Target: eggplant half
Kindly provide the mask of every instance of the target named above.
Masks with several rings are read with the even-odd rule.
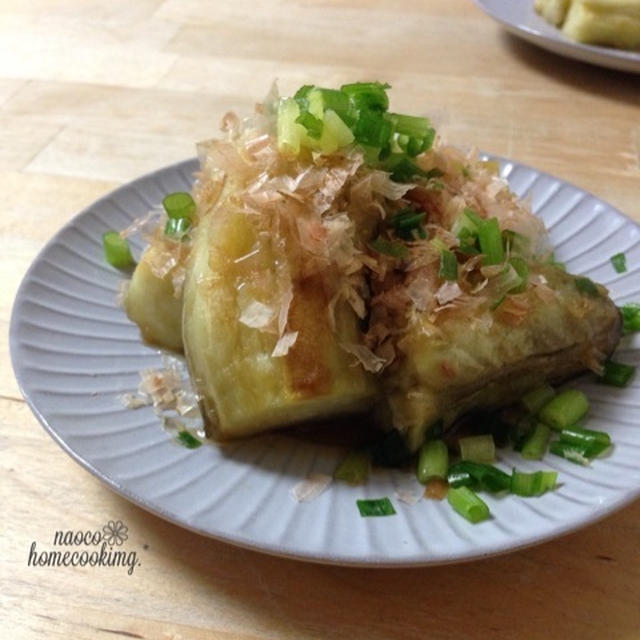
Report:
[[[370,406],[377,394],[377,386],[371,375],[353,364],[353,357],[339,345],[359,340],[358,318],[348,306],[335,306],[335,328],[328,317],[328,300],[321,277],[296,277],[293,261],[289,265],[287,255],[276,256],[270,237],[258,233],[249,215],[227,211],[206,216],[199,225],[192,250],[184,291],[183,334],[185,353],[193,383],[199,396],[207,434],[219,441],[266,431],[292,424],[361,410]],[[287,318],[286,333],[279,335],[278,322],[283,302],[288,298],[290,303],[284,314]],[[280,285],[287,280],[292,286],[289,296]],[[281,278],[283,270],[293,275],[285,280]]]
[[[526,292],[507,297],[503,304],[493,309],[486,305],[468,314],[444,311],[435,331],[426,314],[416,314],[401,341],[402,353],[396,365],[388,375],[389,402],[395,426],[403,432],[411,449],[419,447],[431,425],[443,420],[446,426],[459,416],[473,409],[494,409],[515,402],[527,391],[544,382],[558,383],[590,369],[596,369],[615,348],[621,335],[621,319],[618,309],[608,296],[605,288],[599,285],[580,286],[581,280],[554,266],[537,266],[530,273],[546,281],[543,300],[532,286]]]

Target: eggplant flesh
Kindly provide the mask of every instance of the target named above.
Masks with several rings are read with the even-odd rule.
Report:
[[[171,272],[160,278],[154,274],[150,264],[154,259],[154,253],[158,251],[158,247],[150,246],[144,254],[135,269],[128,287],[124,301],[124,308],[129,318],[138,325],[143,339],[147,342],[170,350],[179,352],[183,351],[182,332],[182,295],[175,295]]]
[[[275,257],[269,242],[257,234],[248,216],[231,212],[227,215],[207,215],[199,225],[192,250],[184,291],[183,336],[186,357],[193,383],[199,396],[207,434],[220,441],[257,433],[309,420],[362,410],[370,406],[377,393],[375,381],[362,368],[353,366],[353,357],[340,347],[340,341],[352,343],[358,340],[358,319],[348,307],[337,305],[335,316],[335,329],[331,326],[327,309],[328,301],[320,278],[293,278],[293,295],[288,312],[287,332],[297,332],[297,339],[286,355],[278,357],[271,356],[278,341],[278,333],[251,326],[252,319],[241,320],[249,304],[261,303],[264,312],[273,301],[271,297],[278,286],[278,269],[283,267],[282,260]]]
[[[528,307],[526,315],[515,325],[501,321],[500,309],[486,308],[474,317],[452,314],[439,322],[439,333],[435,337],[425,330],[426,316],[418,314],[403,339],[402,345],[405,355],[389,375],[390,394],[388,399],[395,426],[405,434],[409,447],[414,450],[420,446],[430,426],[440,420],[447,424],[472,409],[493,409],[516,402],[525,392],[544,382],[558,383],[598,366],[615,349],[621,334],[621,320],[619,310],[599,285],[597,295],[581,292],[576,285],[576,278],[556,267],[544,266],[531,271],[545,277],[554,297],[543,304],[531,286],[522,296]],[[487,314],[493,314],[492,321],[486,322]]]

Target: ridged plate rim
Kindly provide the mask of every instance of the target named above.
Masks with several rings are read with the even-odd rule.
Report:
[[[65,240],[71,233],[92,245],[91,262],[102,262],[99,234],[90,238],[82,226],[98,220],[107,208],[134,219],[159,201],[158,194],[169,189],[185,188],[197,166],[195,158],[162,168],[126,184],[93,203],[70,221],[43,248],[25,274],[14,302],[10,328],[10,353],[20,390],[42,426],[69,455],[116,492],[146,510],[194,532],[254,550],[321,563],[353,566],[402,567],[454,563],[504,553],[556,538],[607,516],[640,496],[640,455],[630,462],[625,457],[630,452],[617,446],[612,459],[597,462],[585,471],[563,460],[554,461],[562,476],[570,478],[569,489],[562,488],[552,496],[517,503],[487,498],[496,514],[490,529],[470,525],[450,511],[448,505],[424,500],[413,506],[404,506],[394,496],[394,489],[408,482],[408,475],[395,471],[377,473],[366,487],[358,489],[332,484],[326,492],[310,504],[296,504],[288,493],[310,471],[330,472],[337,461],[336,450],[273,434],[233,446],[225,455],[214,444],[192,451],[176,446],[146,410],[124,410],[116,396],[125,391],[134,391],[138,383],[135,366],[123,373],[117,368],[119,356],[110,357],[110,349],[120,343],[100,338],[107,351],[100,355],[100,365],[115,359],[104,372],[87,374],[86,368],[56,371],[25,364],[25,358],[38,361],[49,345],[41,338],[32,343],[40,328],[35,322],[53,319],[59,342],[81,349],[82,339],[66,326],[56,325],[60,305],[43,305],[29,293],[34,287],[45,287],[62,271],[44,269],[62,249],[68,250]],[[591,214],[591,223],[609,230],[601,236],[600,244],[619,235],[633,238],[631,275],[640,264],[640,226],[597,197],[546,173],[497,156],[502,172],[518,195],[532,194],[534,210],[540,208],[555,231],[562,228],[568,216]],[[110,318],[96,321],[114,331],[122,324],[125,337],[120,345],[131,358],[140,358],[139,369],[159,364],[160,352],[141,343],[135,328],[115,304],[116,287],[77,276],[81,291],[84,286],[95,293],[101,309],[109,308]],[[118,441],[124,432],[115,430],[107,437],[94,426],[80,435],[73,431],[74,420],[100,420],[115,412],[137,422],[140,411],[146,416],[147,421],[131,430],[147,440],[136,441],[133,437],[122,454],[102,456],[95,453],[95,446]],[[130,456],[145,456],[152,468],[148,475],[170,473],[181,466],[196,472],[176,489],[156,497],[144,479],[131,480],[116,467]],[[388,518],[360,518],[354,505],[356,498],[390,495],[398,514]],[[194,513],[178,499],[180,491],[197,501],[205,493],[200,484],[212,478],[221,483],[233,475],[233,482],[216,501]],[[620,393],[616,389],[613,402],[601,399],[606,413],[596,421],[609,420],[607,411],[622,411],[627,418],[625,403],[640,408],[640,387],[635,386]],[[631,410],[632,419],[619,421],[613,440],[623,432],[627,445],[640,453],[640,424],[637,410]],[[70,376],[79,375],[90,387],[94,381],[121,381],[121,389],[91,392],[78,389],[64,389]],[[585,505],[569,490],[587,471],[587,484],[598,487],[603,494]],[[604,480],[601,465],[610,473],[613,464],[624,464],[633,482],[624,488],[615,483],[612,489]],[[640,364],[639,343],[635,337],[625,338],[624,352],[629,362]],[[560,258],[569,256],[576,234],[564,234]],[[587,275],[606,270],[609,255],[597,255],[597,265],[585,271]],[[106,402],[108,409],[92,413],[85,408],[93,397]],[[65,323],[83,322],[79,308],[92,301],[77,302],[74,317],[68,316]],[[640,300],[640,286],[619,297],[622,301]],[[248,491],[255,503],[243,512],[238,502]],[[533,525],[524,533],[512,528],[523,519]],[[269,469],[265,461],[270,455],[276,455],[279,469]],[[44,389],[38,386],[38,375],[43,371],[49,375]],[[611,276],[613,287],[629,278],[624,274]],[[57,268],[69,266],[75,258],[58,258]],[[59,406],[79,409],[61,418]],[[524,469],[542,468],[520,460],[516,464]],[[567,211],[557,216],[559,206],[551,206],[558,200]],[[508,512],[513,518],[500,521],[500,516]],[[586,223],[577,234],[589,233]],[[103,274],[109,267],[95,266]],[[565,515],[570,506],[577,512]],[[558,508],[563,514],[556,522]]]

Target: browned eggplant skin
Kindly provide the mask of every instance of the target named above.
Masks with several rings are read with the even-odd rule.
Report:
[[[598,366],[615,350],[621,336],[622,325],[620,312],[608,296],[605,288],[598,285],[598,296],[581,293],[575,285],[575,278],[556,267],[538,267],[538,272],[545,276],[556,295],[555,300],[542,304],[531,290],[531,311],[519,326],[512,327],[501,323],[498,315],[489,330],[472,329],[472,317],[453,317],[443,320],[440,326],[446,337],[439,341],[427,337],[421,332],[420,319],[410,331],[405,342],[406,355],[390,375],[389,382],[393,389],[389,397],[395,425],[406,434],[410,449],[419,447],[429,426],[442,418],[446,424],[472,409],[494,409],[514,403],[526,392],[544,382],[559,383]]]

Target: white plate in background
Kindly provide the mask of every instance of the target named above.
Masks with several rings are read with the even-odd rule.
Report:
[[[561,30],[546,22],[534,9],[534,0],[475,0],[476,4],[488,14],[499,22],[511,33],[543,48],[558,54],[581,61],[622,71],[640,73],[640,52],[624,50],[615,48],[589,45],[576,42],[566,37]]]

